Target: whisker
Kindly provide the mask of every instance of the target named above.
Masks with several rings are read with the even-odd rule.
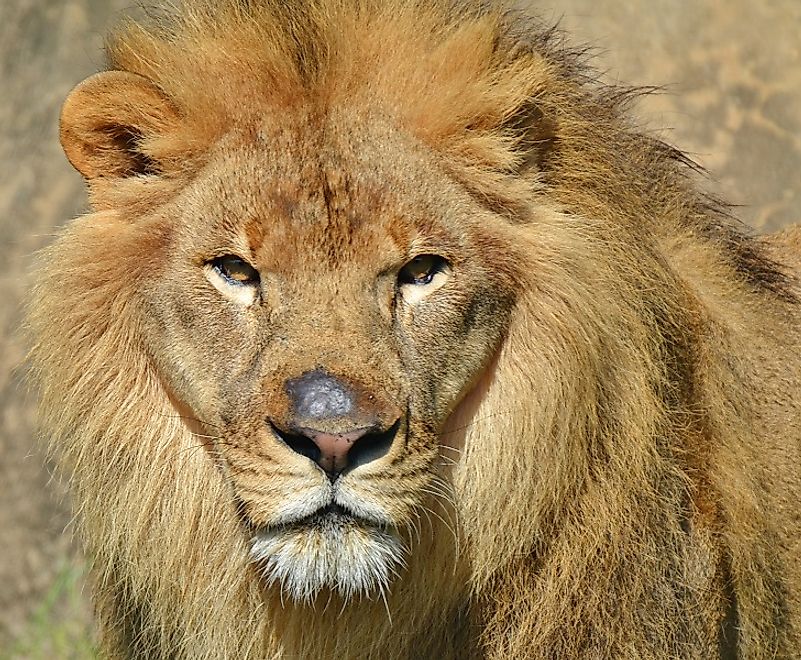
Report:
[[[224,427],[201,419],[197,417],[185,415],[182,415],[176,412],[172,413],[166,413],[156,412],[155,414],[159,416],[165,417],[169,419],[180,419],[186,421],[193,421],[206,426],[218,429],[222,429]]]
[[[202,442],[196,445],[192,445],[182,448],[176,452],[176,456],[185,452],[194,451],[201,449],[212,452],[215,458],[221,458],[219,446],[224,446],[238,448],[235,444],[228,442],[217,436],[205,435],[192,432],[193,437],[201,438],[214,441],[212,443],[206,442]]]
[[[428,523],[428,526],[431,533],[431,538],[433,542],[434,536],[434,529],[433,522],[430,516],[430,513],[427,507],[421,505],[420,510],[425,516]]]
[[[442,511],[447,517],[447,521],[435,511],[431,510],[431,513],[440,519],[443,524],[450,530],[454,538],[457,558],[461,553],[461,541],[457,530],[460,526],[459,522],[459,518],[457,514],[458,508],[456,504],[456,495],[452,484],[439,477],[435,476],[430,484],[423,491],[434,497],[436,501],[442,502],[446,505]]]
[[[423,510],[437,518],[451,533],[453,537],[456,550],[456,555],[460,556],[460,540],[458,535],[451,523],[446,520],[435,511],[425,508]],[[433,526],[430,516],[428,519],[433,533]]]
[[[412,537],[412,531],[414,532],[413,539],[416,539],[416,543],[419,544],[421,541],[420,531],[418,523],[419,519],[419,514],[416,509],[413,512],[415,517],[405,522],[405,528],[408,534]]]
[[[441,499],[446,503],[455,508],[455,502],[452,493],[448,492],[444,490],[440,487],[434,486],[433,484],[421,490],[426,493]]]
[[[387,616],[390,626],[392,625],[392,618],[390,610],[388,603],[386,591],[386,586],[380,581],[378,585],[380,597],[382,599]],[[390,570],[396,579],[398,576],[398,572],[393,568]]]
[[[468,424],[443,432],[439,433],[439,437],[443,437],[454,433],[468,429],[478,423],[497,417],[511,414],[515,412],[514,410],[510,409],[509,410],[501,411],[493,413],[477,419],[471,420]]]

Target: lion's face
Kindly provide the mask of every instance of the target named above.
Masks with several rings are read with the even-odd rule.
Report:
[[[443,487],[435,482],[442,467],[438,436],[450,413],[478,378],[500,343],[513,301],[513,248],[493,234],[484,209],[445,175],[432,176],[433,158],[415,143],[378,122],[342,122],[332,135],[306,121],[293,126],[262,126],[256,136],[232,133],[216,146],[198,177],[148,221],[169,229],[159,266],[147,270],[140,287],[148,327],[147,348],[179,412],[192,419],[199,438],[228,481],[252,544],[252,554],[269,581],[280,582],[287,593],[300,600],[329,587],[346,596],[383,587],[410,547],[410,533],[428,498]]]

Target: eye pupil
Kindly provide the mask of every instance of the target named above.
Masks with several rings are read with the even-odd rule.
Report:
[[[223,277],[231,283],[237,285],[254,285],[258,283],[260,279],[257,270],[241,258],[231,255],[227,255],[213,260],[212,265],[217,272]]]

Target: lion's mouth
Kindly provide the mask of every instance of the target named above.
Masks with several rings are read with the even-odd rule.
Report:
[[[315,512],[294,522],[293,525],[305,525],[312,526],[322,524],[341,519],[344,522],[371,524],[367,521],[357,516],[336,502],[332,502],[327,505],[319,509]]]
[[[254,536],[263,531],[293,528],[315,527],[335,521],[357,525],[387,529],[390,525],[380,523],[374,519],[365,517],[332,500],[314,511],[292,518],[283,518],[280,523],[268,524],[259,524],[248,516],[244,502],[237,501],[237,512],[245,528]]]
[[[256,535],[265,531],[276,532],[283,530],[310,531],[310,532],[321,531],[326,533],[331,530],[337,530],[345,527],[371,529],[375,529],[390,533],[394,533],[390,526],[378,523],[374,520],[367,519],[334,502],[332,502],[310,514],[276,525],[263,526],[254,530]]]

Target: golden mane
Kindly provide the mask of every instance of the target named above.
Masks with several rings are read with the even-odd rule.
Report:
[[[463,555],[455,556],[445,526],[434,520],[404,569],[404,587],[379,600],[312,610],[265,594],[254,573],[227,483],[175,409],[142,343],[142,313],[135,311],[132,269],[146,269],[151,227],[108,223],[110,209],[82,217],[40,256],[41,270],[29,310],[34,371],[42,389],[43,425],[68,466],[81,531],[91,552],[106,648],[127,647],[145,657],[227,658],[296,657],[468,657],[467,641],[476,635],[492,658],[579,657],[593,648],[602,657],[647,657],[641,639],[650,639],[655,657],[666,657],[679,648],[712,650],[730,643],[693,612],[730,612],[732,588],[737,592],[739,643],[757,658],[799,642],[799,572],[772,553],[774,543],[789,545],[765,512],[798,505],[798,405],[785,395],[801,387],[798,344],[797,286],[760,241],[740,232],[716,202],[698,190],[693,167],[680,153],[635,131],[624,117],[632,93],[600,86],[556,32],[506,9],[472,9],[449,1],[205,0],[121,28],[108,42],[109,68],[148,77],[174,105],[181,119],[180,132],[142,141],[140,148],[152,161],[174,164],[173,186],[201,168],[207,149],[233,122],[246,125],[265,112],[307,113],[323,121],[332,106],[363,119],[386,117],[441,156],[443,168],[485,205],[510,220],[503,231],[526,259],[511,325],[495,362],[451,420],[442,443],[465,448],[454,474],[455,512]],[[760,454],[786,456],[780,491],[767,493],[764,480],[779,473]],[[637,602],[659,602],[665,616],[642,621]],[[764,440],[765,430],[787,425],[786,439]],[[117,593],[140,609],[117,612]],[[755,331],[758,323],[770,323],[775,335],[765,338]],[[510,443],[507,438],[540,438],[548,442]],[[656,593],[665,580],[681,588]],[[693,566],[714,566],[712,574],[691,571]],[[770,367],[782,353],[791,364]],[[142,552],[167,545],[170,552]]]
[[[179,108],[182,124],[180,134],[142,144],[144,152],[155,159],[195,171],[206,148],[234,122],[246,123],[266,112],[306,112],[323,116],[331,107],[342,107],[365,118],[378,114],[405,128],[445,157],[451,173],[495,208],[517,211],[536,201],[541,187],[535,182],[548,183],[549,199],[580,215],[642,224],[657,216],[676,222],[680,231],[689,222],[716,245],[742,276],[760,286],[781,291],[784,278],[755,242],[747,239],[726,214],[725,205],[696,187],[697,166],[678,150],[634,130],[627,116],[632,100],[650,90],[600,85],[584,62],[584,49],[567,47],[559,32],[499,3],[470,7],[452,0],[383,2],[379,0],[313,0],[297,3],[203,0],[156,13],[148,23],[129,21],[110,37],[106,47],[110,69],[137,73],[153,81]],[[534,161],[547,158],[547,168]],[[216,94],[205,93],[213,82]]]

